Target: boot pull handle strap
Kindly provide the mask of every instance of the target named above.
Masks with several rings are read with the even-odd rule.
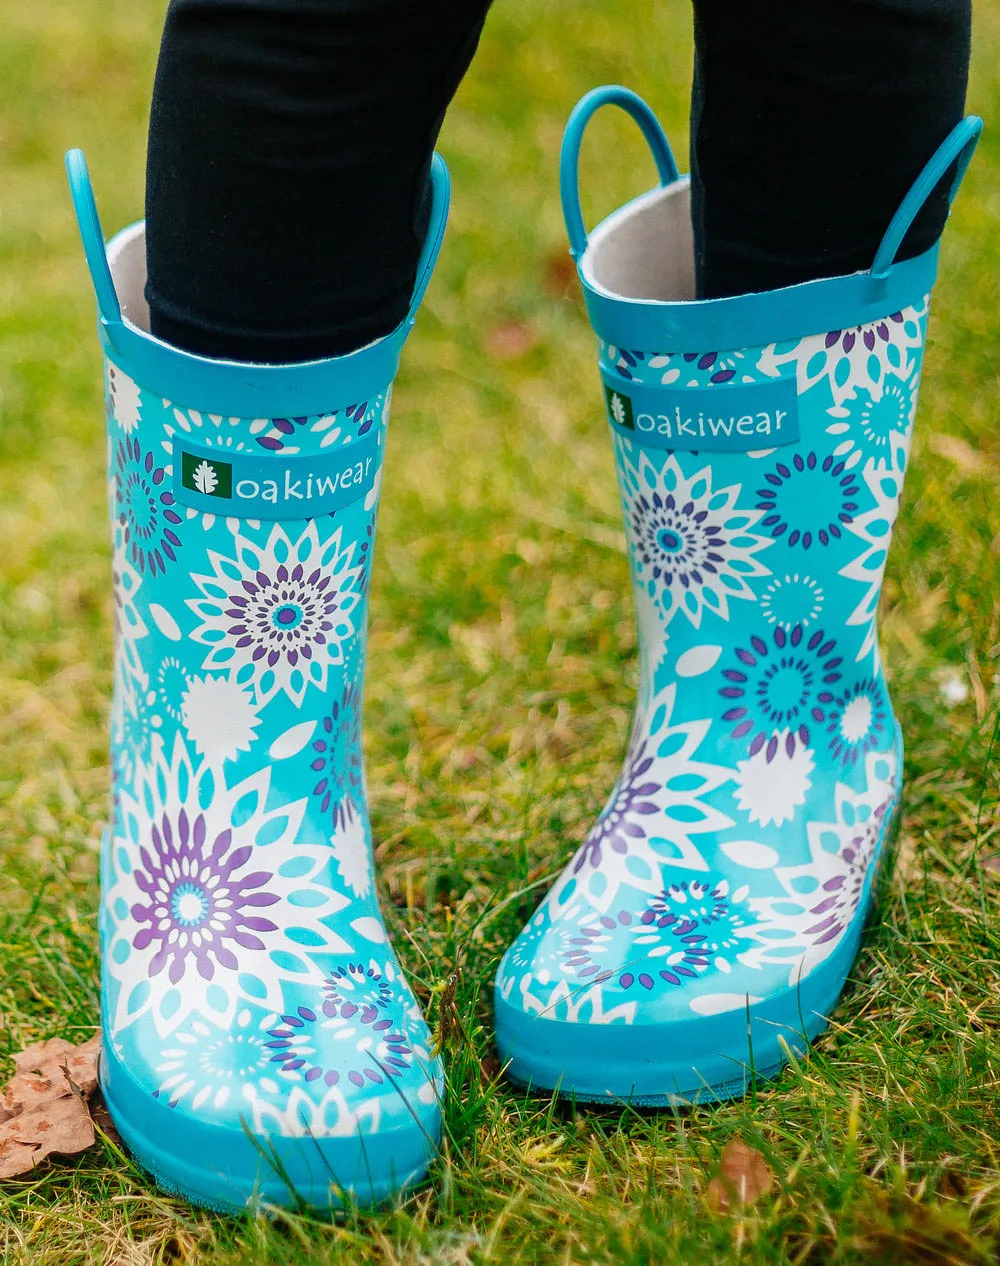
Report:
[[[449,213],[451,188],[448,168],[442,157],[436,151],[432,158],[430,177],[432,196],[432,206],[430,218],[417,266],[415,286],[407,318],[408,324],[412,326],[434,271],[445,233]]]
[[[977,116],[968,116],[959,122],[945,139],[911,186],[892,219],[877,250],[870,272],[872,278],[881,280],[888,276],[902,242],[920,210],[954,164],[955,172],[949,192],[949,202],[954,200],[973,155],[983,128],[983,120]]]
[[[105,324],[121,324],[121,309],[107,258],[105,242],[84,154],[79,148],[66,152],[65,161],[73,204],[89,271],[96,294],[100,314]]]
[[[632,117],[638,125],[652,151],[663,187],[678,180],[678,171],[670,146],[659,122],[648,105],[635,93],[621,86],[607,85],[592,90],[580,100],[570,115],[563,138],[560,163],[560,185],[563,210],[573,259],[579,260],[587,247],[587,233],[581,211],[579,191],[579,159],[584,130],[595,112],[604,105],[617,105]]]
[[[65,160],[72,200],[89,270],[101,316],[105,324],[120,324],[122,319],[120,305],[108,262],[105,241],[84,154],[78,147],[67,152]],[[450,180],[446,164],[439,154],[434,153],[431,166],[432,211],[417,267],[415,286],[407,318],[408,326],[412,325],[431,278],[443,242],[450,204]]]

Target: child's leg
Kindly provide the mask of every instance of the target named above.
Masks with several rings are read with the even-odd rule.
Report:
[[[971,19],[968,0],[743,0],[695,0],[696,60],[692,118],[693,210],[700,296],[708,298],[765,290],[869,267],[880,239],[897,205],[927,158],[961,117],[967,81]],[[943,184],[914,225],[900,253],[904,259],[927,249],[940,235],[948,208]]]
[[[152,104],[147,174],[148,293],[153,333],[177,346],[209,356],[252,361],[291,362],[348,352],[392,330],[407,311],[423,229],[422,216],[430,156],[444,113],[475,51],[490,0],[172,0],[166,22]]]

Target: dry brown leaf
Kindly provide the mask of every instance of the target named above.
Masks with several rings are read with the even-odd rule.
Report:
[[[59,1038],[32,1045],[14,1056],[15,1074],[7,1083],[0,1097],[0,1180],[30,1173],[39,1163],[52,1155],[73,1155],[93,1145],[95,1133],[87,1102],[97,1085],[97,1059],[101,1036],[97,1034],[79,1047]]]
[[[705,1197],[708,1207],[716,1212],[727,1212],[735,1206],[750,1206],[774,1188],[774,1178],[761,1153],[737,1137],[728,1143],[723,1150],[718,1171],[709,1183]]]
[[[74,1048],[66,1055],[65,1062],[66,1073],[70,1081],[85,1097],[89,1098],[97,1088],[98,1080],[97,1066],[101,1043],[99,1032],[86,1042]]]

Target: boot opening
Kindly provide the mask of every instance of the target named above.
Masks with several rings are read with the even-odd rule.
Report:
[[[665,188],[658,188],[628,204],[601,224],[592,234],[582,261],[582,271],[587,281],[597,289],[618,297],[629,299],[687,302],[695,299],[694,243],[691,222],[689,180],[685,178]]]
[[[146,279],[145,232],[144,223],[137,223],[117,234],[109,245],[107,257],[123,316],[128,323],[146,333],[150,331],[149,309],[144,294]]]

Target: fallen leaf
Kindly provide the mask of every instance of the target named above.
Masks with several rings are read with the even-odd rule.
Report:
[[[537,334],[528,323],[521,321],[507,321],[494,326],[486,335],[484,341],[485,350],[496,360],[505,361],[520,358],[535,347],[538,342]]]
[[[98,1086],[98,1075],[97,1066],[101,1043],[99,1031],[85,1043],[72,1049],[66,1056],[65,1067],[67,1075],[72,1084],[86,1097],[91,1096]]]
[[[774,1185],[773,1176],[760,1152],[746,1144],[743,1140],[736,1138],[727,1143],[723,1150],[718,1171],[708,1185],[705,1198],[709,1208],[716,1212],[727,1212],[735,1205],[749,1206],[771,1191]]]
[[[59,1038],[35,1044],[14,1055],[15,1074],[4,1087],[0,1099],[0,1180],[30,1173],[40,1162],[53,1155],[73,1155],[93,1145],[96,1137],[87,1101],[97,1087],[97,1061],[101,1035],[96,1035],[79,1046]]]
[[[99,1087],[89,1099],[88,1104],[91,1116],[95,1126],[113,1143],[119,1147],[124,1147],[123,1143],[104,1101],[102,1094]]]

